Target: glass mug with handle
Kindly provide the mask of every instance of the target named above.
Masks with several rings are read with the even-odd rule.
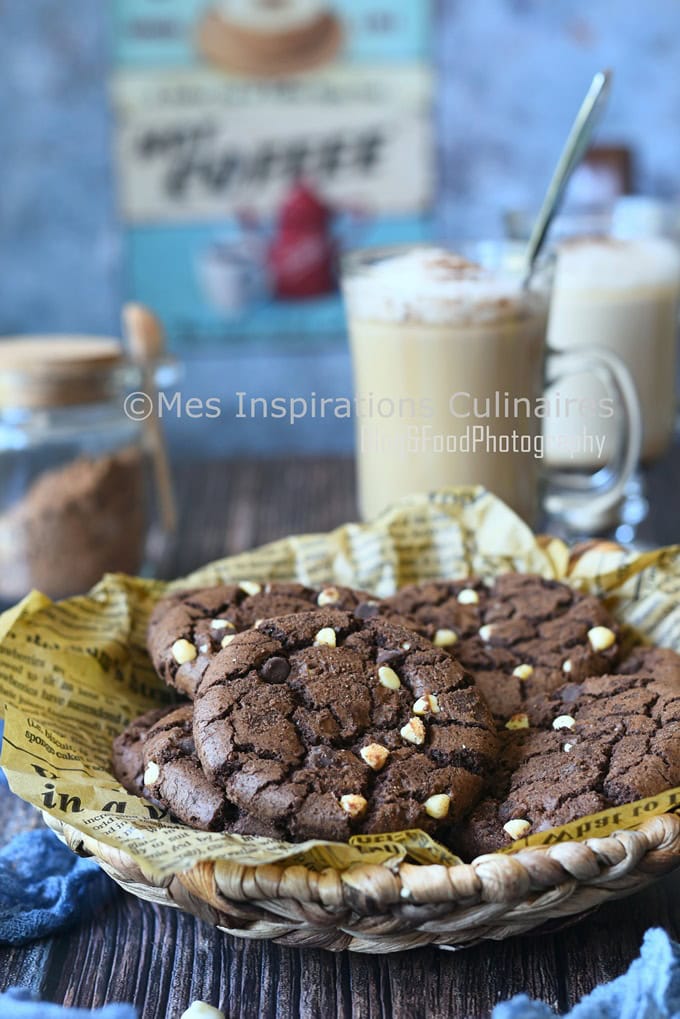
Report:
[[[641,435],[639,404],[630,374],[618,357],[605,350],[547,351],[546,334],[552,273],[550,263],[541,265],[527,284],[519,247],[498,241],[462,245],[456,253],[433,247],[367,249],[349,254],[343,262],[343,288],[353,364],[359,501],[362,517],[371,518],[400,496],[455,485],[480,484],[498,496],[531,526],[538,522],[545,480],[543,423],[547,414],[556,418],[577,412],[556,399],[547,404],[544,395],[546,384],[578,372],[593,372],[605,383],[607,395],[598,410],[603,419],[618,414],[615,449],[601,448],[601,436],[589,433],[577,438],[595,450],[600,468],[594,476],[562,473],[551,485],[549,512],[562,514],[572,527],[618,503],[639,458]],[[564,441],[576,441],[570,431]]]

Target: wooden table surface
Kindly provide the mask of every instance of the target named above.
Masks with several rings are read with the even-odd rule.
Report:
[[[538,938],[528,936],[453,952],[425,949],[384,957],[297,949],[229,937],[178,911],[150,904],[121,893],[99,914],[67,933],[20,948],[0,948],[0,990],[17,984],[35,989],[45,999],[89,1008],[120,1000],[135,1003],[142,1019],[177,1019],[191,1002],[200,998],[220,1007],[229,1019],[378,1019],[486,1019],[495,1003],[523,990],[563,1011],[599,983],[620,975],[637,955],[645,929],[658,924],[680,939],[680,872],[644,892],[606,906],[571,928]],[[181,540],[166,573],[179,575],[203,563],[294,532],[329,529],[356,516],[352,462],[334,458],[193,463],[177,471],[181,505]],[[654,511],[644,536],[662,545],[680,539],[679,451],[651,476],[650,493]],[[40,822],[33,808],[0,790],[0,843]]]

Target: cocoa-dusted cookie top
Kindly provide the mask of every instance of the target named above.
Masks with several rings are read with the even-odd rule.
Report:
[[[596,597],[579,593],[564,583],[529,574],[508,573],[499,577],[492,586],[487,587],[478,580],[433,582],[405,588],[380,603],[380,613],[414,628],[444,648],[470,672],[502,728],[515,714],[531,711],[541,698],[560,687],[568,679],[578,680],[590,675],[611,671],[620,659],[618,628],[603,605]]]
[[[237,634],[209,665],[199,687],[194,708],[194,733],[196,748],[206,775],[225,789],[228,799],[259,821],[279,826],[293,842],[315,837],[343,840],[356,832],[382,832],[417,826],[439,836],[466,814],[482,793],[483,779],[495,758],[497,741],[489,712],[463,669],[452,658],[412,631],[378,618],[363,620],[352,613],[326,607],[313,611],[264,620],[256,628]]]
[[[665,649],[646,649],[635,652],[623,667],[627,672],[586,678],[580,683],[569,683],[553,695],[547,706],[546,728],[509,731],[501,737],[503,744],[499,759],[489,781],[489,793],[455,835],[455,847],[467,857],[509,846],[513,839],[581,818],[608,808],[655,795],[680,784],[680,655]]]
[[[326,604],[361,613],[372,613],[377,600],[367,593],[332,584],[318,590],[296,583],[273,582],[262,585],[251,581],[243,581],[238,584],[229,584],[176,593],[157,602],[148,626],[147,644],[152,661],[161,679],[191,699],[208,665],[227,637],[252,626],[259,619],[309,610]]]

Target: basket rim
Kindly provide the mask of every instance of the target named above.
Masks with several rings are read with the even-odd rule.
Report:
[[[45,822],[71,849],[82,855],[93,856],[114,877],[139,886],[166,887],[177,879],[187,891],[217,908],[222,903],[286,900],[333,909],[348,908],[366,915],[398,904],[466,906],[479,903],[509,906],[563,887],[565,883],[596,886],[619,885],[623,879],[642,885],[680,866],[680,816],[665,813],[646,820],[636,829],[623,829],[606,836],[525,848],[513,854],[497,853],[481,855],[469,863],[453,865],[402,862],[354,864],[342,871],[331,867],[318,871],[306,864],[268,864],[246,865],[233,861],[201,861],[171,877],[159,878],[144,870],[126,853],[83,833],[43,810]],[[214,883],[218,901],[206,899],[205,890]]]

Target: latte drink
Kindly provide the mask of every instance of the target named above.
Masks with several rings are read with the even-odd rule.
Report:
[[[631,373],[640,401],[643,428],[642,459],[648,461],[659,457],[672,439],[676,410],[676,345],[680,288],[680,255],[674,243],[664,238],[625,239],[593,237],[569,239],[558,248],[548,334],[551,349],[564,351],[603,348],[619,356]],[[553,465],[598,468],[604,463],[574,444],[553,442],[556,435],[573,436],[585,428],[604,437],[603,456],[606,461],[616,443],[621,417],[602,413],[605,386],[596,374],[586,372],[562,379],[545,393],[554,402],[559,390],[563,415],[545,418],[546,462]]]
[[[415,248],[407,251],[365,252],[349,257],[343,281],[354,373],[359,498],[362,517],[370,518],[401,496],[452,485],[481,484],[501,498],[528,522],[535,522],[538,509],[538,476],[540,461],[534,454],[536,437],[540,439],[541,421],[530,411],[531,402],[542,393],[548,294],[541,287],[523,288],[521,274],[473,261],[437,248]]]

